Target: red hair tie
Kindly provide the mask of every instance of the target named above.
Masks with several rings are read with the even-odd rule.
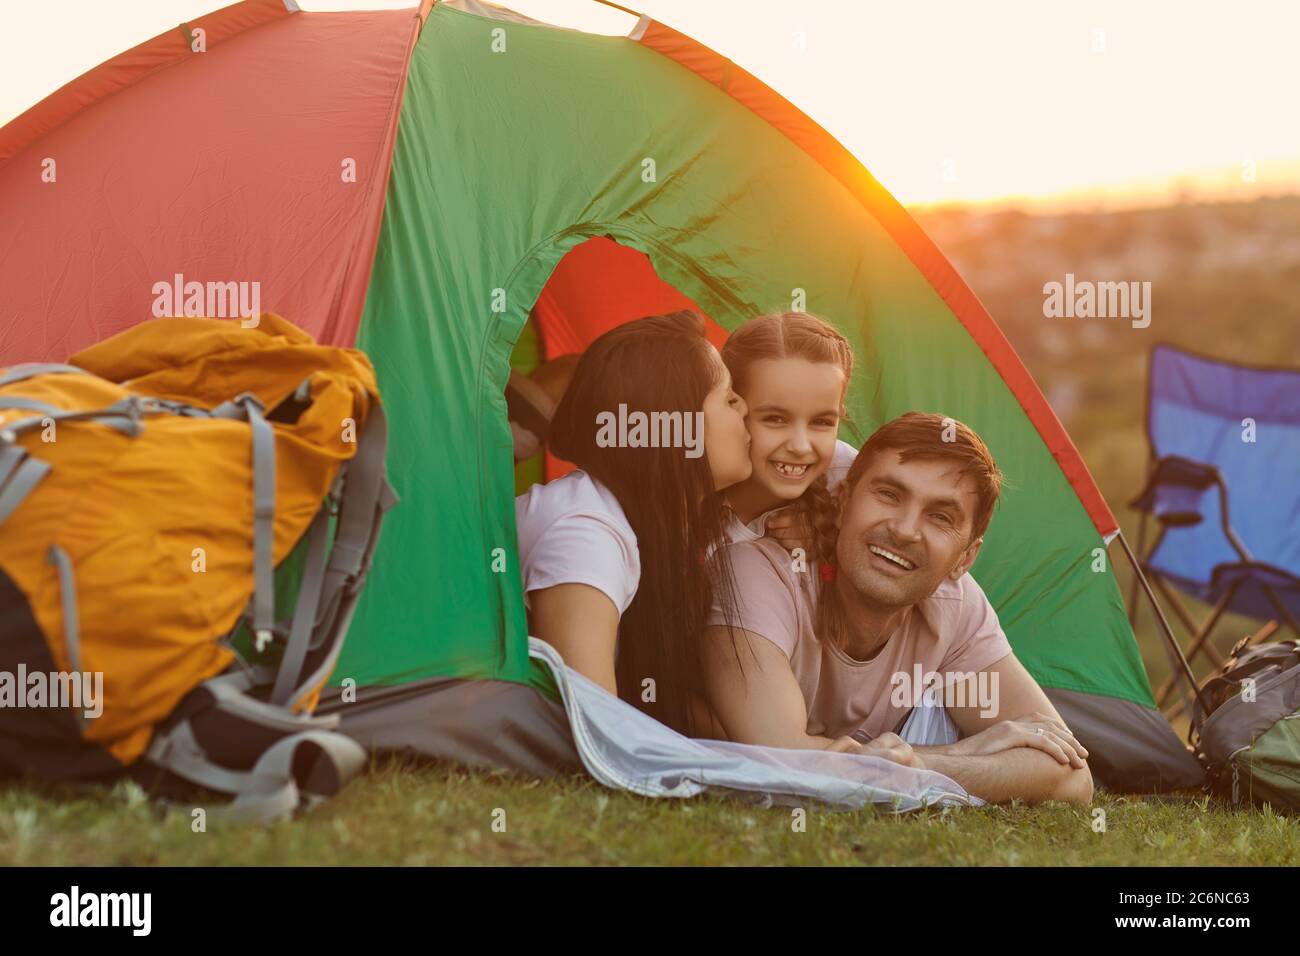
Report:
[[[821,564],[819,571],[822,581],[829,582],[834,580],[837,572],[835,566],[831,564]]]

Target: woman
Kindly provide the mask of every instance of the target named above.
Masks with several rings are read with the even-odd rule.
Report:
[[[585,351],[547,432],[552,453],[577,465],[579,470],[545,485],[537,485],[515,500],[529,632],[557,648],[568,666],[674,728],[693,736],[710,734],[709,720],[696,702],[703,699],[698,643],[716,587],[729,593],[731,580],[724,552],[726,511],[721,491],[749,477],[751,471],[744,403],[732,389],[730,373],[704,334],[703,320],[692,312],[638,319],[603,334]],[[637,413],[681,413],[678,445],[654,448],[633,440],[611,445],[610,418],[632,421]],[[720,554],[715,586],[703,565],[707,554]]]
[[[857,455],[852,445],[836,440],[840,424],[846,417],[845,400],[854,365],[851,345],[833,326],[809,314],[792,312],[760,316],[745,323],[732,334],[722,350],[722,359],[732,374],[733,386],[747,404],[752,468],[751,477],[727,490],[727,500],[733,513],[727,527],[730,541],[747,540],[770,534],[788,547],[813,545],[813,557],[826,557],[825,548],[833,548],[836,516],[832,493]],[[789,514],[774,516],[772,512],[798,502]]]

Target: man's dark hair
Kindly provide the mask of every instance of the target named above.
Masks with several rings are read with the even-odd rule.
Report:
[[[839,490],[841,495],[851,496],[859,480],[878,456],[888,450],[899,452],[900,461],[921,460],[940,460],[956,463],[962,477],[971,477],[974,481],[978,504],[972,519],[971,542],[980,539],[987,530],[1003,484],[1003,476],[986,444],[970,427],[949,417],[936,414],[912,411],[896,418],[875,431],[861,449]]]

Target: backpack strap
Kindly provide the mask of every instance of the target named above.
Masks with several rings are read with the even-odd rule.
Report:
[[[264,416],[264,405],[256,395],[246,392],[212,410],[211,417],[248,420],[252,434],[254,518],[254,592],[252,602],[252,626],[257,650],[262,652],[273,637],[274,613],[274,568],[273,559],[275,496],[276,479],[274,430]]]
[[[269,823],[290,817],[299,806],[310,806],[333,795],[365,765],[366,752],[357,742],[339,733],[317,729],[298,730],[266,748],[249,771],[233,771],[210,760],[195,736],[188,719],[155,736],[146,755],[152,762],[197,785],[236,796],[232,804],[217,811],[218,818],[237,822]]]
[[[46,402],[21,396],[0,395],[0,409],[11,408],[41,412],[49,415],[53,415],[65,410]]]
[[[336,714],[317,716],[296,714],[282,707],[258,699],[248,691],[263,685],[254,674],[232,671],[209,679],[200,685],[212,695],[217,708],[245,720],[278,732],[294,732],[305,729],[332,730],[338,728],[339,718]]]
[[[298,806],[312,807],[334,795],[365,766],[367,757],[365,749],[355,741],[341,733],[321,731],[305,731],[279,741],[265,751],[248,774],[246,784],[226,812],[236,821],[251,820],[269,822],[291,814]],[[297,776],[293,769],[309,759],[304,770]]]
[[[71,373],[80,374],[93,374],[86,370],[76,366],[58,363],[22,363],[11,367],[0,378],[0,387],[27,379],[38,375]]]
[[[339,715],[299,716],[281,707],[256,699],[249,691],[268,682],[263,668],[226,672],[199,685],[213,697],[212,707],[243,723],[283,736],[260,753],[250,770],[234,770],[212,759],[196,735],[192,716],[156,730],[146,755],[150,762],[196,785],[235,796],[233,804],[214,812],[236,822],[269,822],[287,818],[301,806],[309,806],[334,794],[365,765],[366,751],[359,743],[338,732]]]
[[[274,573],[273,552],[276,474],[275,469],[275,443],[273,428],[262,415],[262,409],[254,396],[247,396],[248,418],[252,433],[254,468],[253,482],[254,504],[254,633],[261,647],[269,640],[274,619]]]
[[[334,539],[325,564],[328,511],[323,507],[311,526],[311,538],[288,641],[271,696],[272,703],[294,708],[326,678],[337,660],[338,646],[315,663],[312,673],[301,673],[309,652],[329,642],[337,646],[337,636],[346,632],[357,597],[368,573],[384,512],[398,501],[384,474],[387,437],[386,417],[381,405],[372,406],[354,456],[341,467],[342,491]]]
[[[82,673],[79,617],[78,612],[74,571],[69,555],[57,544],[51,544],[47,552],[47,560],[56,567],[58,573],[65,646],[68,658],[70,670],[74,673]],[[84,734],[85,724],[85,716],[83,710],[74,710],[75,719]]]
[[[379,515],[398,500],[385,478],[385,460],[387,440],[386,415],[377,403],[371,410],[355,456],[348,464],[347,478],[340,507],[337,532],[330,558],[327,589],[331,595],[347,588],[357,590],[368,571]]]
[[[49,463],[29,456],[28,452],[19,446],[5,442],[0,437],[0,524],[4,523],[9,517],[51,470]]]
[[[338,519],[331,545],[329,541],[330,500],[324,504],[309,527],[308,551],[283,654],[274,678],[270,702],[292,710],[330,674],[341,648],[336,637],[346,631],[356,601],[371,564],[383,513],[398,502],[385,474],[387,431],[385,411],[377,402],[370,410],[354,456],[341,466],[329,497],[338,497]],[[268,521],[265,562],[267,580],[264,586],[258,571],[255,528],[255,587],[252,605],[252,622],[256,651],[261,652],[276,634],[269,522],[273,518],[274,486],[272,481],[265,505],[257,509]],[[262,404],[254,395],[246,393],[213,409],[211,416],[260,422],[273,442],[274,432],[261,414]],[[332,651],[316,658],[311,673],[302,673],[310,653],[329,643]],[[310,401],[309,378],[293,393],[296,401]],[[274,444],[263,452],[267,472],[274,472]],[[265,595],[263,624],[258,624],[259,595]],[[256,439],[255,435],[255,490],[257,485]]]
[[[77,607],[74,571],[69,556],[58,544],[51,544],[47,553],[47,560],[56,566],[59,578],[65,641],[71,669],[75,672],[81,672],[79,622]]]
[[[329,525],[329,510],[323,506],[314,519],[309,530],[310,537],[308,553],[300,585],[289,636],[270,697],[272,704],[287,706],[292,699],[310,645],[320,599],[322,595],[325,572],[326,547]]]
[[[0,440],[12,442],[20,435],[31,430],[44,427],[47,419],[55,422],[74,421],[94,421],[112,428],[130,437],[135,437],[143,428],[141,417],[148,410],[133,398],[124,399],[102,409],[90,410],[56,410],[52,413],[19,419],[0,427]]]
[[[371,409],[355,456],[345,465],[346,475],[335,535],[315,614],[307,614],[309,625],[315,617],[313,648],[327,641],[333,644],[332,650],[317,663],[314,672],[306,675],[290,674],[285,683],[294,689],[285,705],[293,707],[329,677],[341,649],[337,637],[347,631],[357,601],[372,563],[384,515],[399,499],[386,478],[387,422],[382,406],[375,404]]]

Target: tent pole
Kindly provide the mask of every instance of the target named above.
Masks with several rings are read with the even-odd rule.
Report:
[[[609,0],[594,0],[594,2],[613,8],[630,15],[640,18],[645,15],[638,12],[622,6]]]
[[[1182,674],[1188,682],[1203,715],[1208,712],[1193,672],[1176,639],[1166,618],[1138,561],[1124,535],[1121,529],[1117,535],[1134,573],[1146,594],[1158,620],[1162,634],[1172,649],[1181,668]]]
[[[1130,624],[1135,630],[1139,607],[1138,600],[1139,583],[1136,574],[1131,582],[1129,600],[1129,614]],[[1145,553],[1145,542],[1147,523],[1147,515],[1144,511],[1139,525],[1137,550],[1138,554]]]

